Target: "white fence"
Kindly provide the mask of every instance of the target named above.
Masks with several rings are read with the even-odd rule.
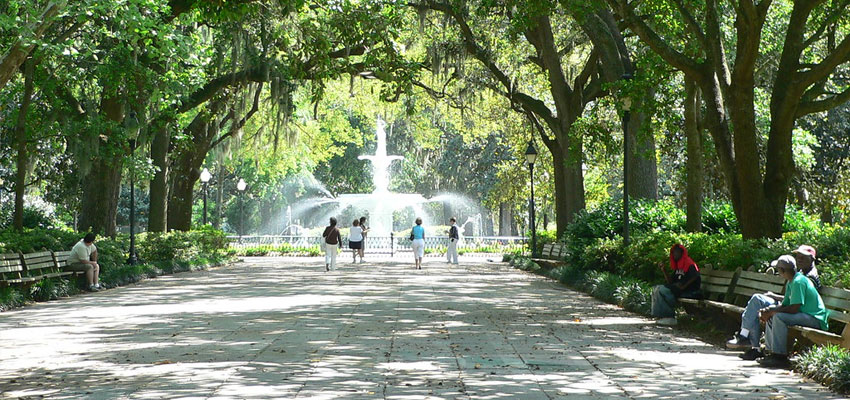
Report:
[[[231,248],[240,249],[260,249],[273,253],[306,252],[310,249],[318,250],[323,238],[314,236],[252,235],[254,236],[228,236]],[[467,255],[483,255],[502,254],[524,249],[528,238],[515,236],[475,236],[461,238],[458,244],[458,252]],[[406,236],[375,236],[369,235],[366,240],[366,251],[371,254],[384,254],[393,255],[397,253],[412,253],[411,240]],[[426,256],[444,255],[448,242],[448,236],[426,236]],[[348,249],[348,238],[343,238],[343,248]]]

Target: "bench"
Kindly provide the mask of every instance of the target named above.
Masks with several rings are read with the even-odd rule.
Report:
[[[51,278],[72,275],[74,272],[66,271],[62,271],[58,264],[56,262],[53,252],[47,251],[40,252],[23,254],[23,262],[26,276],[39,280],[45,278]]]
[[[850,348],[850,290],[830,287],[822,287],[820,293],[826,307],[830,312],[829,318],[830,332],[806,327],[793,326],[789,330],[789,336],[799,336],[819,345],[830,344],[834,344],[839,345],[845,348]]]
[[[62,272],[70,275],[79,276],[84,276],[86,272],[80,271],[66,271],[65,269],[67,266],[71,251],[57,251],[59,252],[53,252],[54,265],[55,264],[57,269]]]
[[[563,258],[567,255],[567,248],[565,244],[557,242],[548,243],[543,246],[542,252],[538,258],[532,258],[533,261],[541,265],[546,265],[554,267],[564,264]]]
[[[780,276],[738,269],[734,271],[727,271],[705,268],[701,271],[702,281],[701,289],[705,298],[699,300],[695,299],[682,298],[678,299],[687,309],[694,308],[713,308],[735,316],[740,322],[740,316],[752,295],[769,291],[778,294],[783,294],[785,289],[785,281]],[[801,338],[818,345],[835,344],[850,349],[850,290],[830,287],[823,287],[820,292],[826,306],[830,311],[829,321],[830,325],[830,331],[825,331],[818,329],[794,326],[789,328],[789,338]]]
[[[36,279],[25,275],[25,269],[22,255],[19,253],[6,253],[4,254],[0,254],[0,281],[3,286],[7,286],[15,284],[22,284],[34,282],[38,279]]]
[[[715,270],[707,268],[701,271],[702,282],[701,288],[705,298],[701,300],[687,299],[680,299],[682,303],[695,305],[703,308],[710,307],[718,309],[730,314],[740,315],[744,310],[747,303],[752,295],[758,293],[772,292],[778,294],[784,293],[785,285],[784,279],[779,276],[751,271],[744,271],[740,268],[734,271]]]
[[[703,308],[710,306],[717,308],[723,308],[723,301],[730,298],[734,283],[737,278],[738,271],[728,271],[715,269],[710,266],[706,266],[700,270],[701,280],[701,291],[703,295],[703,299],[680,298],[679,301],[684,304],[694,305]]]

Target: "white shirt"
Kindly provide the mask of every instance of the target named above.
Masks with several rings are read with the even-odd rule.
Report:
[[[363,240],[362,228],[359,226],[352,226],[350,230],[349,238],[349,242],[350,241],[358,242]]]
[[[74,245],[69,256],[68,263],[69,264],[79,263],[85,261],[90,261],[92,252],[96,250],[96,246],[92,243],[90,246],[86,246],[84,240],[81,240]]]

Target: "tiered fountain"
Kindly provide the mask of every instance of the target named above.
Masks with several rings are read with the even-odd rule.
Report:
[[[374,189],[372,193],[356,194],[341,194],[336,197],[313,197],[302,200],[292,206],[292,213],[302,215],[321,206],[324,215],[319,220],[323,222],[327,221],[328,217],[338,215],[350,206],[369,217],[368,225],[372,231],[371,236],[388,236],[393,229],[393,213],[410,207],[415,214],[423,219],[423,224],[428,226],[430,217],[423,207],[424,204],[450,202],[471,205],[464,197],[452,194],[442,194],[431,199],[427,199],[420,194],[394,193],[389,190],[390,179],[389,169],[393,161],[405,159],[401,156],[387,154],[385,122],[378,117],[376,125],[377,146],[374,155],[358,156],[362,160],[369,160],[371,164]],[[351,223],[347,221],[340,221],[340,227],[346,227]],[[480,221],[467,222],[478,228]],[[322,207],[326,205],[332,205],[332,207]]]

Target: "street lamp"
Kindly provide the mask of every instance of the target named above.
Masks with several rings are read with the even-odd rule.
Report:
[[[211,174],[207,168],[204,168],[200,175],[200,179],[203,185],[203,224],[206,225],[207,223],[207,193],[208,183],[211,178]]]
[[[237,188],[240,193],[240,219],[239,240],[241,244],[241,242],[244,229],[244,192],[247,186],[246,182],[240,178],[237,184]]]
[[[526,160],[529,166],[531,187],[531,194],[529,202],[529,219],[531,230],[532,239],[531,242],[531,255],[534,256],[536,248],[536,235],[535,212],[534,194],[533,173],[534,161],[535,163],[538,154],[533,144],[533,140],[530,140],[525,153]]]
[[[135,192],[134,188],[135,184],[135,171],[134,154],[136,147],[136,142],[140,129],[139,122],[134,111],[130,111],[124,121],[124,123],[129,141],[131,151],[130,194],[130,209],[129,213],[130,225],[130,246],[127,264],[134,265],[138,263],[135,247]]]
[[[628,133],[630,119],[631,99],[627,93],[622,99],[623,117],[622,123],[623,127],[624,143],[623,170],[624,177],[623,184],[624,195],[623,200],[623,237],[625,246],[630,244],[629,227],[629,173],[630,155]],[[631,73],[626,73],[621,77],[627,84],[631,81],[632,77]]]

